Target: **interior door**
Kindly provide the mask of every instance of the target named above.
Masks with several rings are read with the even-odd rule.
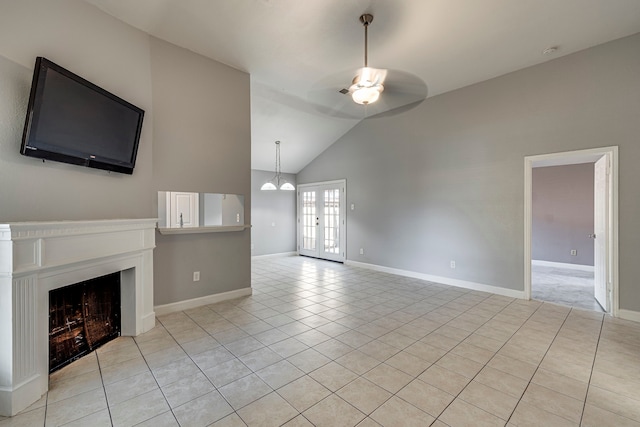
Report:
[[[298,185],[298,251],[300,255],[308,256],[341,262],[345,260],[345,227],[346,223],[345,218],[346,182],[342,180],[323,183],[304,185]]]
[[[594,174],[594,284],[594,297],[605,311],[609,312],[608,289],[607,283],[608,271],[607,249],[608,241],[608,201],[609,161],[608,156],[605,155],[595,163]]]

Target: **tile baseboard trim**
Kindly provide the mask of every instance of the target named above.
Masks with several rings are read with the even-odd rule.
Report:
[[[456,279],[404,270],[381,266],[373,264],[365,263],[354,261],[346,260],[345,265],[364,268],[377,271],[413,278],[424,280],[441,284],[453,286],[468,289],[496,294],[513,298],[524,299],[525,295],[523,291],[508,289],[496,286]]]
[[[539,260],[532,260],[532,265],[548,267],[560,268],[576,270],[594,272],[594,266],[576,264],[555,262]]]
[[[252,295],[252,288],[249,287],[236,290],[225,292],[215,294],[197,298],[181,301],[173,303],[155,306],[154,308],[156,317],[172,313],[199,307],[205,305],[212,304],[232,299],[239,298],[239,297]]]
[[[619,309],[617,313],[617,317],[621,319],[628,320],[640,323],[640,312],[631,310],[623,309]]]
[[[293,252],[284,252],[280,253],[268,254],[252,256],[251,258],[254,260],[266,259],[270,258],[296,256],[299,254],[295,251],[291,251]]]

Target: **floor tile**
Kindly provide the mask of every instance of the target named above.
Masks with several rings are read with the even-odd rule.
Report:
[[[336,392],[337,395],[364,413],[369,414],[379,407],[383,403],[393,395],[384,389],[365,379],[360,377],[346,385]]]
[[[151,391],[110,407],[111,416],[114,427],[126,426],[130,426],[150,419],[169,410],[169,406],[160,390]]]
[[[411,376],[393,367],[383,363],[377,366],[366,373],[362,376],[377,385],[392,393],[396,393],[413,379]]]
[[[385,361],[385,364],[392,366],[414,377],[418,376],[428,368],[432,363],[424,360],[405,351],[401,351]]]
[[[331,394],[332,392],[309,376],[304,376],[278,389],[277,392],[299,411],[302,412],[319,402]]]
[[[435,417],[438,417],[453,400],[456,397],[418,379],[415,379],[405,387],[397,393],[397,396]]]
[[[507,421],[518,403],[518,399],[507,394],[494,389],[476,381],[473,381],[460,393],[459,398],[490,413],[499,417]]]
[[[517,399],[520,399],[524,392],[528,384],[528,381],[523,379],[501,371],[488,366],[485,366],[473,380],[505,393]]]
[[[356,425],[365,418],[364,414],[338,396],[332,394],[330,396],[303,412],[304,417],[310,421],[316,427],[352,427]]]
[[[582,427],[600,427],[604,426],[629,427],[640,427],[640,422],[635,421],[630,419],[589,404],[588,402],[585,406],[581,424]]]
[[[239,360],[234,358],[234,359],[228,361],[214,366],[203,371],[204,373],[215,386],[219,388],[252,373],[252,371]]]
[[[470,381],[470,379],[454,372],[436,365],[433,365],[417,378],[454,396],[459,394],[462,390]]]
[[[220,392],[231,405],[235,409],[237,410],[250,403],[271,392],[273,390],[255,374],[252,374],[237,380],[218,389]]]
[[[579,424],[583,408],[584,402],[562,394],[550,389],[531,383],[527,388],[521,401],[537,407],[542,408],[546,411],[553,413],[575,423]]]
[[[356,374],[336,362],[331,362],[314,371],[309,374],[311,377],[333,392],[336,391],[356,378]]]
[[[504,426],[505,421],[483,410],[460,399],[455,399],[447,408],[438,419],[442,421],[451,427],[466,426],[483,427]]]
[[[239,410],[237,413],[247,425],[249,427],[278,427],[297,416],[299,412],[294,408],[285,400],[274,391]]]
[[[417,427],[428,426],[436,419],[423,411],[413,406],[405,401],[394,396],[386,402],[371,414],[371,418],[386,427]]]
[[[108,403],[110,405],[114,405],[125,401],[137,396],[159,388],[154,377],[149,370],[142,373],[104,386]]]
[[[332,360],[320,353],[315,350],[310,348],[287,358],[288,361],[304,372],[308,373],[317,369],[325,365]]]
[[[520,427],[555,426],[553,427],[577,427],[578,423],[573,422],[538,407],[529,404],[523,401],[520,401],[511,417],[509,425],[513,424],[514,425]]]
[[[181,426],[200,427],[207,426],[233,413],[233,409],[216,390],[205,395],[190,401],[174,409],[173,413]]]
[[[274,390],[279,388],[305,375],[305,373],[286,360],[283,360],[255,372],[257,375]]]
[[[136,425],[136,427],[180,427],[174,415],[171,411],[167,411],[150,419],[146,421]]]
[[[363,353],[358,350],[355,350],[337,359],[336,362],[340,364],[358,375],[362,375],[376,366],[381,363],[381,362]]]
[[[0,418],[0,427],[24,427],[41,426],[45,425],[45,413],[48,408],[43,407],[30,411],[21,413],[13,417],[9,418]]]
[[[181,405],[208,393],[216,389],[203,373],[200,372],[195,375],[186,377],[162,387],[162,391],[171,408],[175,408]]]

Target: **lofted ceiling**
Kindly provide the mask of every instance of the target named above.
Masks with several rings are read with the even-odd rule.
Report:
[[[640,0],[287,0],[85,0],[111,15],[154,36],[249,73],[251,77],[252,169],[273,170],[275,151],[274,140],[282,140],[282,172],[297,173],[362,119],[332,117],[322,113],[310,93],[317,83],[342,71],[355,70],[363,64],[363,29],[358,18],[364,12],[375,15],[369,30],[369,64],[374,67],[401,70],[419,77],[428,87],[429,97],[495,77],[619,38],[640,32]],[[542,54],[548,47],[558,47],[554,53]]]

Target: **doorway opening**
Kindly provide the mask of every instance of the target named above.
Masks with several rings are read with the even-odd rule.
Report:
[[[619,307],[618,292],[618,246],[617,202],[618,156],[617,146],[525,157],[525,245],[524,249],[525,297],[550,301],[579,308],[604,311],[616,316]],[[557,188],[550,191],[560,198],[562,183],[557,180],[564,174],[585,173],[585,168],[592,171],[591,191],[593,201],[588,201],[583,189],[576,188],[576,193],[570,197],[581,206],[564,206],[565,212],[545,208],[544,204],[553,200],[540,200],[540,192],[534,192],[534,183],[538,182],[536,189],[545,188],[545,173],[549,182],[556,178]],[[556,213],[565,219],[553,218]],[[591,209],[584,203],[590,203]],[[582,190],[582,198],[578,193]]]
[[[346,180],[335,181],[298,185],[298,212],[297,216],[298,228],[298,243],[297,247],[299,255],[307,256],[334,261],[343,262],[346,258]]]

